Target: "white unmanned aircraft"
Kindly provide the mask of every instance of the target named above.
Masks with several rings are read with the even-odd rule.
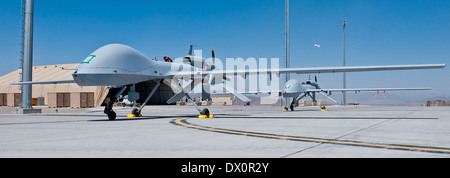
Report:
[[[320,94],[337,104],[335,100],[328,96],[333,92],[339,92],[352,91],[356,92],[367,91],[393,91],[416,90],[431,90],[431,88],[361,88],[339,89],[322,89],[317,82],[317,77],[316,75],[314,81],[309,80],[301,83],[297,80],[293,79],[289,80],[284,86],[283,90],[281,91],[283,97],[293,97],[292,101],[289,105],[284,107],[284,112],[289,110],[294,111],[294,104],[300,100],[305,97],[310,97],[322,110],[326,110],[325,106],[321,106],[316,100],[316,93]]]
[[[209,98],[209,85],[219,84],[225,80],[230,80],[225,76],[259,74],[268,74],[295,73],[300,74],[323,73],[348,72],[373,71],[399,70],[420,69],[431,69],[444,68],[446,64],[408,65],[341,67],[294,68],[272,69],[221,70],[214,66],[214,51],[212,58],[212,63],[200,56],[196,56],[192,55],[192,45],[187,56],[183,58],[183,63],[176,63],[152,60],[136,50],[128,46],[120,44],[111,44],[102,47],[95,51],[83,61],[72,75],[74,79],[43,81],[26,81],[11,84],[16,85],[44,84],[67,83],[76,83],[80,86],[112,86],[120,89],[117,93],[110,101],[105,108],[104,113],[108,115],[109,120],[116,120],[116,114],[112,109],[113,104],[129,87],[128,98],[131,102],[137,100],[139,94],[135,89],[135,84],[151,80],[156,81],[156,85],[140,108],[133,109],[132,114],[139,116],[143,108],[159,87],[161,83],[169,85],[176,94],[168,101],[172,102],[184,96],[191,102],[192,102],[201,115],[209,116],[209,110],[205,108],[202,110],[197,107],[188,94],[187,87],[183,88],[180,84],[180,80],[191,82],[191,87],[196,85],[202,82],[202,93],[203,99]],[[241,99],[249,101],[244,95],[236,93],[232,89],[228,88],[233,94]]]

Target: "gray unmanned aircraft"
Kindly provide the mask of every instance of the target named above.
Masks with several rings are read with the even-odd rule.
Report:
[[[209,90],[210,85],[220,84],[229,79],[227,76],[239,75],[244,76],[254,74],[272,74],[279,75],[285,73],[307,74],[320,73],[352,72],[371,71],[403,70],[416,69],[434,69],[446,67],[446,64],[408,65],[363,66],[351,67],[325,67],[303,68],[258,69],[232,70],[222,70],[215,67],[215,61],[214,50],[212,53],[212,62],[200,56],[192,55],[192,46],[190,47],[188,55],[183,58],[183,62],[179,63],[152,60],[136,50],[128,46],[120,44],[109,44],[98,49],[88,56],[78,67],[72,75],[74,79],[41,81],[26,81],[11,84],[16,85],[46,84],[67,83],[76,83],[80,86],[109,86],[120,89],[111,99],[105,108],[104,113],[108,115],[109,120],[116,120],[116,114],[112,108],[113,105],[124,92],[129,88],[128,93],[128,99],[135,102],[139,97],[139,93],[135,88],[135,84],[148,81],[155,81],[156,85],[146,99],[140,108],[134,108],[132,114],[139,116],[144,107],[157,90],[162,82],[171,87],[175,94],[167,103],[171,103],[184,96],[191,102],[201,115],[211,116],[207,108],[201,109],[194,103],[189,95],[189,86],[183,88],[179,81],[183,80],[189,82],[191,88],[201,84],[202,88],[202,99],[210,99]],[[224,88],[228,91],[232,93],[237,97],[245,102],[251,101],[243,95],[238,93],[232,88]]]
[[[317,77],[316,75],[314,81],[309,80],[301,83],[297,80],[293,79],[289,80],[284,86],[283,90],[281,91],[283,97],[293,97],[293,99],[289,105],[284,107],[284,112],[289,110],[294,111],[294,104],[300,100],[305,97],[310,97],[322,110],[326,110],[325,106],[321,106],[319,102],[317,102],[316,97],[316,93],[320,94],[327,98],[336,104],[339,104],[335,100],[328,96],[335,92],[341,92],[352,91],[356,92],[367,91],[378,91],[376,92],[382,91],[386,92],[387,91],[393,91],[416,90],[431,90],[431,88],[361,88],[339,89],[322,89],[317,82]]]

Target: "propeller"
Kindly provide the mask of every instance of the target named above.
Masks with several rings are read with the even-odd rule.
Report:
[[[318,79],[316,74],[315,77],[315,82],[318,82]]]
[[[215,52],[213,48],[212,49],[211,51],[212,55],[212,60],[214,67],[215,65]],[[223,76],[223,80],[225,80],[231,82],[233,81],[229,78],[225,76]],[[212,70],[216,69],[215,68],[215,67],[211,69]]]
[[[212,74],[208,74],[210,75],[205,76],[202,81],[202,100],[208,100],[211,98],[210,93],[211,92],[210,87],[215,84],[215,78],[213,78]],[[215,70],[215,53],[213,47],[212,50],[212,64],[209,64],[202,60],[204,66],[204,70],[207,71],[211,71]]]
[[[213,64],[215,64],[215,53],[213,47],[212,49],[212,56]]]

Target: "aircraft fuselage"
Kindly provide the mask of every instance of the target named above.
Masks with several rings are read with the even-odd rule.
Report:
[[[157,61],[150,59],[138,51],[125,45],[117,44],[111,44],[100,48],[87,57],[78,67],[76,71],[73,74],[73,78],[79,86],[97,86],[128,85],[155,79],[159,79],[170,78],[170,74],[177,71],[188,70],[197,70],[190,65],[178,63],[170,63],[161,61]]]

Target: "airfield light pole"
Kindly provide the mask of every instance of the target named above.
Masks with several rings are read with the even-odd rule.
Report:
[[[286,0],[286,18],[285,16],[286,24],[286,56],[286,68],[289,68],[290,66],[290,39],[289,22],[289,0]],[[288,73],[286,76],[286,82],[290,79],[290,75]]]
[[[285,3],[285,20],[286,28],[285,26],[286,34],[286,68],[290,68],[290,39],[289,22],[289,0],[286,0]],[[286,75],[286,81],[287,83],[290,79],[290,75],[288,72]],[[290,99],[286,98],[286,105],[289,105],[289,100]]]
[[[345,44],[346,46],[345,41],[345,34],[346,20],[344,19],[342,19],[343,23],[343,65],[345,68],[346,64],[346,55]],[[345,90],[343,93],[343,105],[346,106],[347,106],[347,96]],[[343,88],[346,89],[346,72],[344,72],[343,75]]]
[[[22,81],[25,82],[32,81],[32,69],[33,47],[33,22],[34,4],[34,0],[25,0],[24,34],[23,45],[23,66],[22,71],[23,69]],[[23,85],[22,90],[22,95],[21,100],[22,98],[21,108],[28,109],[32,108],[31,97],[32,99],[32,85]]]

